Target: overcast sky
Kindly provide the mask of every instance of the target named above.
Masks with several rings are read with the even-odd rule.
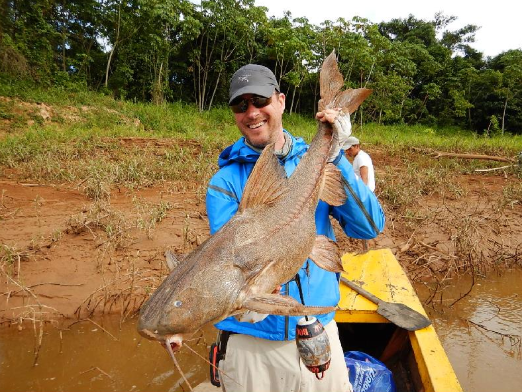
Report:
[[[469,44],[486,56],[495,56],[500,53],[512,49],[522,49],[522,0],[495,0],[487,2],[463,0],[437,0],[433,1],[409,0],[384,1],[380,0],[364,0],[360,1],[338,0],[255,0],[256,6],[264,6],[269,9],[267,16],[281,17],[284,11],[290,11],[293,17],[305,17],[313,24],[317,25],[326,20],[335,21],[339,16],[349,21],[354,16],[363,17],[374,23],[390,20],[394,18],[407,18],[411,13],[416,19],[433,20],[436,13],[440,11],[447,16],[457,16],[457,20],[448,26],[448,30],[456,30],[468,24],[472,24],[480,27],[475,36],[475,43]]]

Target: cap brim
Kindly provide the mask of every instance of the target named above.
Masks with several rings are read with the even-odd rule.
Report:
[[[236,91],[233,96],[229,100],[229,105],[238,97],[245,94],[254,94],[263,97],[267,98],[271,97],[274,92],[276,87],[272,85],[268,86],[246,86]]]

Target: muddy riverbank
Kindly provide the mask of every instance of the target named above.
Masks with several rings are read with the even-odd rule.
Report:
[[[165,183],[141,190],[115,189],[104,200],[94,200],[86,194],[81,184],[41,184],[5,178],[0,180],[0,310],[1,356],[3,381],[19,374],[6,390],[100,390],[100,385],[113,385],[115,390],[176,390],[175,372],[165,352],[157,345],[141,341],[135,332],[133,316],[140,305],[165,277],[167,270],[163,255],[167,249],[183,255],[208,238],[208,224],[200,184]],[[501,276],[505,270],[520,270],[522,245],[522,190],[519,178],[513,174],[460,174],[447,179],[454,191],[419,193],[408,204],[393,184],[405,171],[399,160],[375,149],[372,156],[376,162],[379,181],[377,191],[386,211],[387,221],[385,231],[368,245],[372,248],[391,248],[420,293],[428,312],[433,306],[433,317],[459,377],[473,379],[468,390],[480,391],[480,386],[489,385],[489,390],[502,390],[480,378],[486,372],[478,363],[488,364],[487,355],[494,350],[487,347],[483,349],[485,357],[463,359],[457,355],[477,346],[476,333],[486,333],[493,341],[521,335],[519,330],[507,332],[481,318],[466,317],[465,328],[474,333],[473,341],[464,338],[457,344],[452,340],[457,324],[449,319],[444,308],[460,297],[452,308],[459,309],[472,295],[487,295],[476,290],[481,277]],[[195,382],[206,377],[206,365],[188,352],[184,361],[189,375]],[[362,250],[360,241],[346,238],[339,231],[338,238],[343,252]],[[211,327],[196,345],[203,355],[214,332]],[[520,354],[503,347],[499,353],[520,366]],[[506,307],[497,303],[498,314],[491,314],[491,320],[499,323]],[[461,286],[455,283],[458,276],[469,279],[475,275],[475,285],[466,280]],[[146,384],[135,381],[134,375],[145,371]],[[153,362],[141,363],[141,357],[154,358]],[[450,288],[459,291],[448,298]],[[75,364],[81,357],[92,360]],[[104,315],[113,321],[102,324]],[[486,330],[472,323],[485,324]],[[506,292],[501,298],[512,299]],[[521,384],[516,374],[513,382]],[[120,377],[118,367],[125,369]]]

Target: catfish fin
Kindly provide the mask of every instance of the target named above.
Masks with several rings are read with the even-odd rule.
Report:
[[[332,206],[340,206],[346,202],[347,196],[343,184],[343,180],[341,172],[334,164],[327,164],[325,168],[325,173],[323,177],[324,184],[323,185],[320,196],[321,200]]]
[[[274,142],[264,148],[262,154],[258,159],[247,181],[239,207],[237,212],[243,212],[245,209],[267,204],[272,204],[288,192],[287,178],[285,170],[280,164],[278,159],[274,154]]]
[[[312,251],[309,257],[311,260],[321,268],[331,272],[340,272],[344,271],[343,266],[341,261],[339,249],[337,243],[331,240],[327,236],[320,235],[316,237]]]
[[[351,114],[356,111],[365,99],[371,94],[373,90],[364,88],[359,88],[357,89],[348,89],[338,94],[334,99],[333,104],[329,105],[335,108],[342,108],[344,112]]]
[[[172,251],[168,250],[165,253],[166,263],[170,271],[172,271],[179,265],[181,261]]]
[[[319,110],[323,110],[330,107],[334,98],[338,93],[344,84],[344,79],[338,68],[335,52],[334,49],[331,54],[325,59],[322,65],[320,73],[320,95],[321,99],[319,103]]]
[[[329,306],[325,307],[315,306],[306,306],[301,304],[293,298],[289,296],[284,296],[277,294],[262,294],[248,298],[243,304],[243,309],[245,309],[260,313],[276,315],[282,315],[299,316],[321,314],[329,313],[336,310],[336,308]]]

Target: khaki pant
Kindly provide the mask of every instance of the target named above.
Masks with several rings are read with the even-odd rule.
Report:
[[[306,368],[300,359],[295,341],[273,341],[240,334],[234,334],[230,336],[227,347],[226,356],[219,364],[222,389],[227,392],[351,392],[352,388],[348,376],[348,371],[345,364],[343,351],[339,339],[337,325],[333,320],[325,326],[330,342],[332,355],[329,369],[324,372],[323,380],[318,380],[315,375]]]

